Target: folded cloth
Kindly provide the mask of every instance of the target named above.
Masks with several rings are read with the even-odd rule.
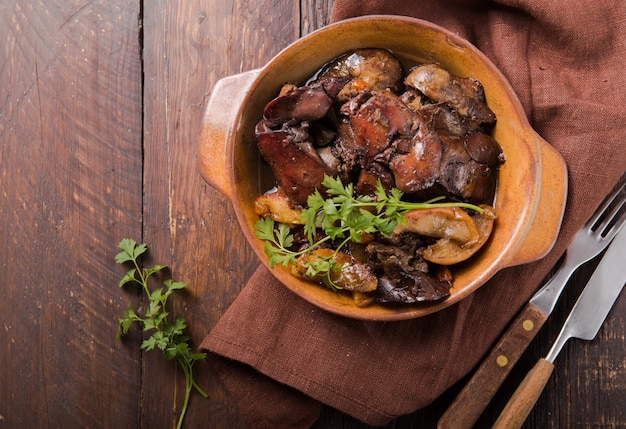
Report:
[[[368,14],[400,14],[428,20],[460,34],[479,48],[500,68],[515,89],[534,128],[563,155],[569,170],[569,195],[563,225],[553,250],[541,261],[504,270],[468,298],[440,312],[419,319],[387,323],[352,320],[329,314],[300,299],[277,282],[265,268],[259,268],[201,345],[221,378],[254,428],[310,427],[317,418],[322,402],[371,425],[381,425],[427,405],[466,374],[481,360],[562,254],[576,232],[626,170],[626,84],[621,66],[626,55],[626,10],[622,1],[514,0],[486,1],[448,0],[432,1],[370,0],[366,1],[334,0],[332,21]]]

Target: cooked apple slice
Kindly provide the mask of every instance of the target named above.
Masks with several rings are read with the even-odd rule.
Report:
[[[300,218],[302,211],[301,209],[295,207],[289,198],[279,189],[279,188],[275,188],[256,198],[254,203],[255,211],[260,217],[269,217],[277,222],[294,225],[303,223]]]
[[[463,246],[472,246],[479,238],[479,234],[474,221],[465,211],[457,207],[444,207],[438,208],[412,210],[404,215],[406,225],[399,225],[394,232],[397,233],[408,230],[424,236],[452,240]]]
[[[323,248],[312,250],[311,254],[299,257],[291,267],[291,274],[298,277],[306,279],[310,281],[318,281],[323,282],[325,278],[317,276],[311,276],[307,274],[306,264],[313,262],[317,259],[318,261],[334,259],[337,264],[337,268],[330,270],[328,280],[330,280],[335,287],[349,291],[356,292],[371,292],[377,288],[378,282],[376,277],[366,265],[359,262],[348,254],[341,252],[335,252],[333,249]]]
[[[478,214],[471,216],[478,232],[479,238],[470,245],[466,244],[462,245],[450,238],[442,238],[432,245],[428,246],[423,253],[423,256],[427,261],[441,265],[451,265],[459,263],[468,259],[476,253],[486,242],[491,234],[496,217],[495,213],[492,207],[487,205],[481,205],[484,211],[482,214]]]

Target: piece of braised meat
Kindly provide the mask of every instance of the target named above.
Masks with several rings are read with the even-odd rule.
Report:
[[[350,79],[338,94],[338,100],[344,102],[365,91],[381,90],[388,89],[395,92],[401,89],[404,75],[404,69],[398,58],[388,50],[372,48],[373,49],[360,49],[344,54],[324,67],[320,74],[320,78],[331,77],[346,77]]]
[[[254,129],[258,147],[263,157],[269,164],[276,178],[278,185],[291,201],[297,204],[304,205],[309,195],[317,189],[321,189],[321,183],[325,174],[329,174],[329,169],[322,160],[310,141],[305,125],[293,126],[284,126],[280,129],[276,130],[271,129],[266,121],[260,121]]]
[[[444,151],[442,159],[440,175],[438,182],[445,187],[449,193],[461,199],[480,204],[488,204],[492,202],[495,194],[497,178],[497,172],[500,164],[504,161],[501,147],[488,135],[481,133],[476,133],[464,139],[453,137],[441,137],[444,142]]]
[[[363,168],[368,166],[376,156],[388,148],[394,138],[412,136],[416,130],[416,115],[399,97],[388,91],[374,91],[370,93],[365,93],[342,106],[342,113],[348,114],[351,127],[353,131],[356,144],[364,149],[364,155],[360,161],[360,166]]]
[[[506,160],[501,147],[494,138],[487,134],[481,132],[477,132],[464,139],[464,146],[471,158],[477,162],[481,163],[493,168],[496,168]]]
[[[454,110],[444,103],[434,103],[432,104],[426,104],[420,107],[417,111],[418,115],[424,120],[430,129],[440,134],[444,134],[459,137],[463,137],[474,133],[481,130],[479,124],[462,117]]]
[[[431,188],[437,181],[440,176],[441,161],[443,149],[439,135],[428,127],[421,120],[419,129],[410,140],[401,140],[396,143],[394,156],[389,160],[389,167],[394,176],[396,188],[405,193],[411,194]]]
[[[361,170],[357,182],[355,189],[356,192],[361,195],[365,195],[373,197],[376,195],[376,188],[379,181],[384,189],[388,194],[394,186],[395,183],[393,175],[389,169],[383,164],[377,162],[373,162],[366,168]]]
[[[418,90],[434,101],[446,103],[462,117],[480,124],[493,125],[496,121],[496,116],[486,104],[484,90],[480,82],[473,78],[462,78],[453,75],[446,70],[435,64],[426,64],[417,67],[410,71],[405,80],[406,85]]]
[[[377,267],[375,271],[377,274],[386,273],[397,269],[408,272],[413,272],[417,271],[424,272],[428,272],[428,264],[420,255],[418,251],[425,244],[420,236],[409,231],[404,231],[400,233],[378,238],[367,245],[365,250],[369,254],[372,265]]]
[[[286,93],[271,100],[264,108],[264,117],[271,125],[275,126],[290,120],[309,121],[319,120],[325,117],[332,105],[335,97],[348,80],[347,78],[340,78],[328,77],[317,81],[309,85],[298,87]]]
[[[335,175],[341,179],[343,183],[353,182],[359,174],[361,160],[365,155],[366,148],[359,145],[356,140],[353,130],[348,119],[344,119],[337,127],[334,143],[330,148],[330,152],[335,159],[333,163]]]
[[[382,303],[404,303],[409,304],[421,302],[429,302],[441,300],[449,296],[451,284],[441,281],[434,276],[426,273],[417,273],[413,275],[409,275],[403,272],[400,272],[393,277],[383,277],[378,279],[378,288],[372,293],[374,301]]]
[[[381,302],[394,302],[411,303],[440,300],[448,296],[451,285],[451,279],[431,273],[430,268],[426,261],[422,258],[420,249],[424,244],[417,234],[405,233],[390,236],[380,241],[375,241],[367,245],[366,250],[369,254],[378,277],[378,287],[373,293],[374,300]]]

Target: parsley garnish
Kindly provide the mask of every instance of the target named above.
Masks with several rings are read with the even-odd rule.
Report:
[[[402,200],[403,192],[394,187],[388,195],[381,182],[377,182],[374,198],[369,196],[355,194],[353,184],[344,185],[340,179],[326,175],[321,183],[326,190],[327,198],[318,190],[308,197],[307,208],[302,211],[301,218],[309,244],[305,250],[295,251],[290,249],[294,242],[294,238],[288,225],[280,223],[276,224],[271,218],[262,218],[257,221],[255,227],[255,235],[265,242],[264,250],[269,259],[271,268],[279,264],[286,266],[295,263],[296,259],[305,256],[309,259],[305,262],[306,276],[322,278],[327,286],[335,287],[328,279],[331,270],[340,269],[334,260],[334,255],[349,242],[361,242],[363,234],[379,233],[385,236],[390,235],[399,223],[404,223],[404,214],[412,210],[448,207],[459,207],[473,210],[482,213],[483,209],[473,204],[458,202],[440,202],[445,197],[437,197],[424,202],[410,202]],[[335,248],[335,252],[330,258],[310,257],[312,252],[325,242],[341,240]],[[324,233],[324,237],[316,241],[315,237],[320,229]]]
[[[181,428],[188,404],[191,391],[195,388],[204,398],[209,397],[194,381],[192,370],[194,363],[205,358],[206,354],[192,352],[189,342],[189,337],[185,335],[183,331],[187,327],[185,318],[179,317],[172,323],[168,321],[169,313],[166,309],[166,304],[169,297],[174,291],[182,289],[186,286],[184,282],[175,282],[170,279],[162,281],[166,289],[160,288],[153,291],[148,288],[148,279],[154,274],[166,268],[166,265],[156,265],[151,268],[140,268],[138,258],[147,251],[147,244],[137,244],[133,239],[124,239],[119,243],[119,247],[122,251],[115,256],[116,262],[120,264],[132,262],[132,267],[119,282],[120,287],[133,282],[139,284],[147,296],[149,301],[148,308],[142,318],[129,304],[128,310],[118,320],[118,328],[116,336],[118,340],[129,331],[130,327],[136,322],[143,326],[143,332],[152,331],[151,335],[143,341],[140,347],[142,350],[149,351],[156,348],[162,351],[167,360],[177,360],[184,373],[186,382],[185,397],[176,428]]]

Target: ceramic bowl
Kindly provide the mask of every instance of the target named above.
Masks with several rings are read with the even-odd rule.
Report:
[[[293,277],[281,266],[272,268],[271,272],[285,287],[316,306],[336,314],[359,319],[384,321],[410,319],[433,313],[456,303],[474,292],[499,270],[540,259],[552,248],[560,227],[566,200],[567,180],[566,166],[558,153],[531,128],[516,95],[502,73],[475,47],[457,35],[431,23],[411,18],[392,16],[368,16],[346,20],[327,26],[293,43],[271,60],[265,67],[222,79],[214,86],[203,120],[199,151],[199,168],[205,180],[229,198],[245,236],[263,264],[268,265],[262,242],[254,236],[254,225],[258,218],[253,207],[253,200],[274,185],[274,176],[260,156],[253,134],[254,125],[261,119],[264,105],[275,96],[285,82],[302,82],[327,62],[348,51],[359,48],[387,48],[408,63],[436,62],[457,76],[476,78],[483,84],[488,105],[498,116],[493,135],[503,149],[506,159],[500,170],[495,206],[498,218],[490,240],[469,263],[453,268],[454,284],[447,299],[433,303],[402,305],[375,304],[365,307],[357,307],[350,296]]]

